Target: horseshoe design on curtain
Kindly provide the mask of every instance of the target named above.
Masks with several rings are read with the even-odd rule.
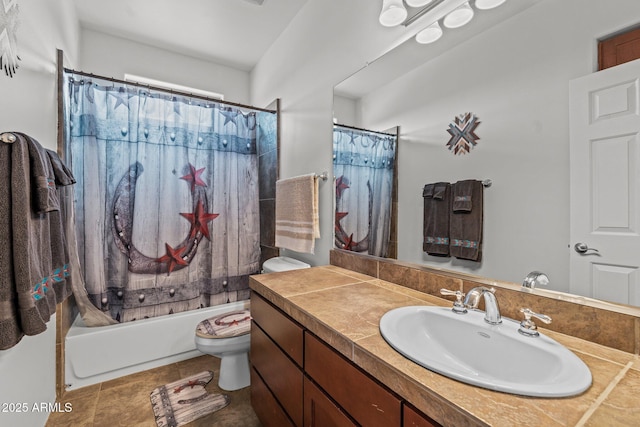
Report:
[[[353,233],[349,234],[345,231],[339,220],[346,215],[347,213],[336,212],[335,229],[335,241],[337,247],[348,250],[358,252],[363,252],[368,251],[371,231],[371,220],[373,204],[373,191],[370,183],[368,180],[367,185],[369,197],[368,206],[368,231],[366,236],[360,241],[354,241]],[[338,191],[336,194],[336,206],[338,205],[342,196],[342,191]]]
[[[216,218],[218,214],[208,213],[208,201],[203,187],[207,185],[198,177],[204,169],[197,170],[189,163],[191,174],[181,178],[191,182],[190,186],[194,209],[193,213],[181,213],[191,224],[189,232],[179,245],[172,247],[169,243],[165,243],[166,254],[158,258],[150,257],[140,252],[135,246],[132,240],[136,182],[145,169],[139,161],[130,166],[128,172],[121,179],[115,191],[112,214],[112,230],[116,245],[122,253],[128,256],[128,268],[131,273],[154,274],[170,273],[188,267],[191,262],[196,255],[198,247],[203,237],[209,238],[208,222]]]

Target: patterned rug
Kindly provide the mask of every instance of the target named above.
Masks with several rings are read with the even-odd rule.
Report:
[[[151,404],[155,416],[155,420],[158,427],[178,427],[228,406],[230,401],[228,396],[223,394],[209,394],[204,387],[213,379],[214,373],[210,371],[204,371],[195,375],[164,385],[153,390],[150,395]]]

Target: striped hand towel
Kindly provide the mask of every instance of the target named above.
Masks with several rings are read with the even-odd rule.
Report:
[[[315,239],[320,237],[318,205],[318,179],[314,173],[276,181],[276,211],[275,246],[305,253],[314,253]]]

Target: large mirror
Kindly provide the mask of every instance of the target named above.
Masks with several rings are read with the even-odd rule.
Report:
[[[445,29],[441,39],[431,44],[419,44],[413,37],[334,87],[334,121],[373,130],[381,130],[400,125],[398,165],[398,260],[444,268],[520,284],[531,271],[542,271],[549,277],[548,290],[577,294],[618,303],[640,306],[640,251],[637,246],[629,246],[635,255],[622,261],[608,261],[603,249],[594,246],[595,233],[581,241],[572,241],[576,218],[592,218],[597,212],[575,208],[575,184],[584,181],[591,186],[605,186],[606,216],[618,225],[603,228],[601,234],[612,233],[621,222],[624,235],[637,234],[640,221],[638,194],[638,128],[610,147],[614,150],[636,153],[625,165],[615,159],[613,163],[626,168],[622,177],[598,179],[570,171],[571,121],[576,122],[576,110],[570,97],[570,87],[596,70],[598,40],[638,24],[640,6],[636,0],[617,0],[605,6],[599,1],[509,0],[493,10],[475,10],[475,18],[464,27],[453,30]],[[481,261],[477,262],[451,257],[436,257],[423,252],[423,189],[426,183],[455,182],[468,179],[490,180],[492,185],[484,189],[484,218]],[[450,124],[462,119],[470,112],[479,123],[475,129],[476,143],[466,154],[455,154],[448,148]],[[630,179],[625,190],[632,198],[621,202],[612,195],[619,179]],[[599,250],[577,253],[577,242]]]

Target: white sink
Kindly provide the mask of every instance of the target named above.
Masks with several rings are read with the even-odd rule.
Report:
[[[490,325],[484,321],[484,312],[472,310],[465,314],[456,314],[449,307],[409,306],[388,311],[380,320],[380,331],[385,340],[396,350],[409,359],[430,370],[463,382],[488,389],[520,395],[543,397],[563,397],[577,395],[589,388],[592,381],[590,370],[575,354],[554,340],[541,334],[537,337],[526,337],[518,332],[519,322],[504,318],[500,325]]]

